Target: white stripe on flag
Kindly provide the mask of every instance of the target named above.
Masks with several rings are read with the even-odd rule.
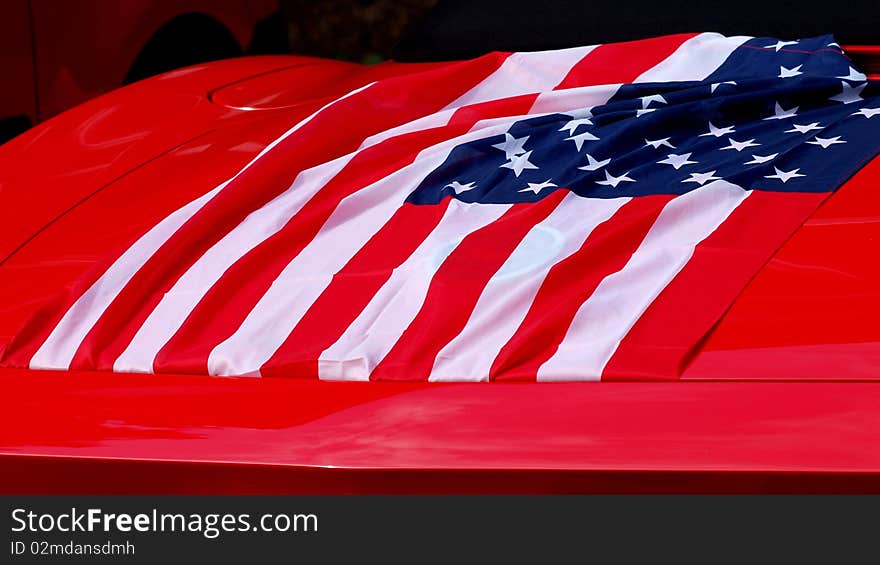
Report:
[[[605,84],[599,85],[564,89],[541,93],[530,109],[529,114],[536,114],[574,111],[579,115],[587,115],[586,111],[594,107],[606,104],[619,90],[621,84]],[[579,104],[572,104],[576,100]]]
[[[445,108],[454,108],[477,103],[528,94],[535,94],[549,90],[561,83],[574,66],[596,47],[596,45],[559,50],[535,52],[519,52],[510,54],[498,69],[483,81],[450,104]]]
[[[67,369],[82,341],[107,308],[137,272],[160,247],[186,222],[226,186],[281,142],[325,110],[340,101],[367,89],[375,83],[370,83],[326,104],[316,111],[296,124],[264,148],[232,177],[204,195],[175,211],[145,234],[113,263],[109,269],[71,306],[32,358],[28,366],[33,369]]]
[[[445,109],[377,133],[365,139],[357,151],[359,151],[382,142],[393,137],[413,132],[431,129],[431,128],[442,127],[447,125],[458,109],[455,108],[451,109]]]
[[[741,36],[726,37],[717,33],[702,33],[684,42],[675,52],[662,62],[638,77],[634,82],[639,83],[678,81],[700,81],[706,79],[722,65],[733,52],[737,48],[753,37]]]
[[[538,381],[599,380],[606,365],[627,333],[659,294],[690,260],[697,244],[714,232],[752,192],[720,179],[674,199],[665,206],[639,246],[625,266],[620,270],[604,278],[589,298],[581,305],[557,351],[538,369]]]
[[[424,301],[435,273],[449,255],[467,235],[497,220],[509,209],[512,205],[481,205],[452,200],[439,224],[405,262],[398,267],[338,340],[321,354],[319,360],[319,377],[326,380],[368,380],[372,371],[391,349],[418,313]]]
[[[501,349],[511,338],[526,315],[540,287],[552,267],[578,250],[590,234],[597,226],[610,219],[631,198],[603,199],[588,199],[570,192],[548,217],[531,229],[504,264],[487,284],[462,331],[438,353],[429,380],[434,381],[484,381],[488,379],[492,363]]]

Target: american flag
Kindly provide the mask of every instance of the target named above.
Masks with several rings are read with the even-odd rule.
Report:
[[[171,214],[34,316],[6,349],[1,365],[42,369],[95,369],[122,372],[176,372],[353,380],[429,380],[433,381],[675,379],[693,350],[760,267],[827,197],[875,155],[880,147],[880,99],[830,36],[792,41],[702,33],[544,52],[495,53],[466,62],[406,67],[327,102],[266,147],[233,177]]]

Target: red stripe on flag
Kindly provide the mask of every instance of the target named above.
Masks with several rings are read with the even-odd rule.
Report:
[[[633,82],[636,78],[668,57],[686,41],[697,34],[678,34],[643,40],[630,42],[600,45],[588,54],[579,64],[575,65],[556,89],[571,88],[604,84],[627,83]]]
[[[463,106],[457,109],[449,120],[448,126],[459,135],[468,131],[480,120],[509,116],[515,116],[526,114],[532,106],[537,98],[538,94],[527,94]]]
[[[406,203],[395,214],[358,252],[333,278],[330,284],[303,317],[285,341],[260,370],[263,377],[318,377],[318,358],[323,351],[337,341],[347,327],[361,312],[398,266],[406,260],[438,224],[452,199],[446,198],[438,205],[417,205]]]
[[[568,191],[558,190],[537,202],[512,206],[501,218],[464,238],[438,269],[431,281],[424,303],[416,316],[386,356],[373,370],[370,380],[427,380],[438,352],[463,329],[476,303],[488,282],[532,228],[543,220],[557,207]]]
[[[612,218],[598,226],[590,235],[578,251],[553,266],[541,286],[526,316],[513,336],[501,350],[493,363],[490,373],[490,380],[535,380],[539,367],[551,357],[561,343],[579,308],[605,277],[621,269],[639,245],[663,208],[674,197],[667,195],[639,197],[624,205]]]
[[[650,380],[677,379],[701,339],[721,317],[752,278],[783,243],[818,207],[830,193],[788,193],[756,190],[707,238],[697,245],[693,257],[652,303],[625,337],[603,371],[602,380]]]

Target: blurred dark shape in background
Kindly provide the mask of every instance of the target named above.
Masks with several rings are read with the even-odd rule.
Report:
[[[201,0],[80,0],[66,2],[56,0],[0,0],[0,73],[5,87],[0,91],[0,143],[69,108],[115,88],[174,69],[215,60],[253,54],[295,54],[334,58],[363,63],[375,63],[390,58],[395,43],[410,24],[423,16],[438,0]]]
[[[438,0],[326,0],[318,2],[311,0],[280,0],[280,15],[286,21],[288,48],[290,53],[339,59],[370,64],[391,58],[393,47],[408,27],[425,16]]]

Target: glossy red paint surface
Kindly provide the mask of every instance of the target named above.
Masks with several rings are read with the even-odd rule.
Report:
[[[543,491],[711,491],[880,490],[880,383],[683,383],[475,384],[328,383],[265,379],[220,379],[186,376],[119,376],[104,374],[2,371],[5,408],[0,415],[0,477],[5,491],[169,492],[194,491],[271,492],[432,492],[483,490],[491,492]],[[13,454],[57,457],[39,462]]]
[[[878,380],[876,314],[880,312],[879,272],[872,251],[880,237],[880,165],[877,161],[832,198],[793,236],[748,287],[693,357],[682,378],[713,382],[530,384],[325,383],[266,379],[218,379],[179,375],[149,376],[0,370],[0,480],[5,492],[610,492],[880,492],[880,384]],[[227,178],[277,136],[343,88],[350,89],[390,73],[417,72],[422,65],[360,67],[295,57],[262,57],[221,62],[178,71],[105,95],[41,125],[0,148],[0,348],[36,308],[102,259],[141,234],[158,219]],[[742,382],[746,380],[818,379],[823,382]]]
[[[407,64],[388,62],[370,66],[308,57],[291,57],[291,65],[279,69],[255,75],[211,91],[210,97],[213,102],[232,108],[255,110],[276,110],[292,108],[314,100],[318,97],[339,97],[365,84],[407,72],[416,72],[444,65],[444,63],[417,63]]]

